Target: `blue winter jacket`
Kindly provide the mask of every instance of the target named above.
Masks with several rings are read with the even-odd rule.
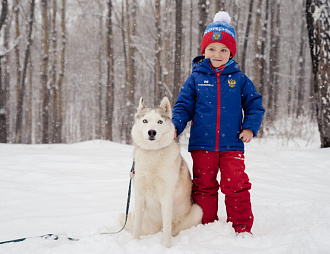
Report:
[[[219,73],[211,65],[210,60],[201,56],[194,59],[192,73],[185,82],[180,91],[175,105],[173,109],[173,117],[172,121],[177,129],[177,134],[180,135],[186,127],[188,121],[192,119],[188,151],[197,150],[195,149],[215,151],[240,150],[244,152],[244,143],[239,139],[239,135],[242,129],[249,129],[253,131],[254,136],[256,136],[261,124],[264,111],[262,104],[262,96],[258,94],[255,87],[250,79],[240,71],[238,64],[235,62],[227,67]]]

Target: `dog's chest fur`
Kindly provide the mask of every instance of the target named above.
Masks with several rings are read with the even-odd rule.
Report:
[[[181,155],[180,155],[178,146],[174,141],[171,145],[163,149],[152,151],[147,150],[137,147],[134,152],[135,162],[135,172],[134,183],[136,186],[138,188],[146,194],[151,195],[162,195],[165,189],[165,185],[170,188],[169,184],[176,183],[180,173]]]

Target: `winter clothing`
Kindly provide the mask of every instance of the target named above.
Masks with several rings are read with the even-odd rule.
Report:
[[[203,210],[202,224],[204,224],[218,220],[218,191],[219,187],[224,194],[227,214],[227,221],[231,222],[236,233],[251,232],[254,217],[252,212],[249,191],[251,187],[248,176],[245,172],[244,155],[244,143],[239,137],[242,130],[251,130],[256,137],[259,130],[264,112],[262,105],[262,97],[257,92],[251,80],[241,72],[237,63],[229,56],[228,51],[217,51],[212,47],[213,52],[206,51],[207,60],[204,56],[196,57],[193,61],[192,73],[184,83],[179,93],[173,112],[172,121],[176,128],[178,136],[184,130],[188,121],[192,120],[188,150],[190,151],[193,161],[193,179],[192,198]],[[236,41],[235,30],[230,24],[230,16],[225,12],[220,12],[215,15],[214,21],[206,28],[201,45],[201,55],[209,44],[216,42],[223,43],[230,51],[233,58],[236,53]],[[217,180],[219,168],[221,175],[220,185]],[[227,63],[219,67],[218,60]],[[217,68],[212,67],[211,60]]]
[[[227,221],[231,223],[236,233],[251,232],[253,221],[253,216],[250,199],[250,192],[251,184],[245,171],[244,158],[244,143],[238,138],[242,129],[248,129],[253,131],[253,135],[256,136],[261,124],[264,111],[262,104],[262,97],[257,92],[252,82],[241,72],[237,63],[230,59],[225,66],[221,67],[216,71],[211,64],[210,59],[205,59],[201,56],[194,59],[192,73],[182,87],[173,110],[173,116],[172,120],[177,130],[178,135],[183,131],[188,121],[192,120],[188,150],[190,151],[193,159],[193,180],[192,199],[203,208],[203,224],[217,220],[218,202],[218,191],[219,187],[224,194],[227,214]],[[221,180],[219,185],[216,177],[220,168]]]
[[[199,204],[203,210],[203,216],[202,223],[204,224],[212,222],[218,219],[217,213],[218,209],[218,190],[220,186],[221,192],[225,194],[225,200],[227,215],[227,221],[232,222],[234,228],[237,233],[250,232],[253,222],[253,216],[251,207],[249,190],[251,189],[251,184],[247,175],[245,172],[244,157],[242,151],[228,151],[216,152],[200,150],[193,150],[191,154],[194,162],[193,167],[193,184],[192,197],[195,203]],[[219,167],[220,168],[221,176],[220,185],[217,180],[217,176]]]
[[[173,122],[177,130],[177,136],[184,130],[188,121],[192,120],[188,151],[198,150],[219,151],[239,150],[244,152],[244,143],[239,139],[239,135],[242,129],[249,129],[253,131],[254,136],[256,136],[261,124],[262,119],[264,112],[262,105],[262,97],[257,92],[251,80],[241,72],[237,63],[235,62],[231,64],[218,73],[212,66],[209,59],[200,56],[193,59],[193,68],[192,73],[183,85],[181,89],[175,105],[173,109]],[[243,119],[242,108],[244,111],[244,121]]]
[[[205,49],[209,44],[217,42],[221,43],[227,46],[231,53],[232,53],[232,57],[234,57],[236,53],[236,35],[234,27],[230,25],[231,18],[227,12],[226,12],[221,11],[216,14],[212,23],[208,25],[204,33],[201,44],[201,55],[202,55]]]

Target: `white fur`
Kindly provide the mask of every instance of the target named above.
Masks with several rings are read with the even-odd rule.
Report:
[[[132,131],[132,137],[136,146],[134,151],[135,169],[135,174],[133,179],[135,191],[135,210],[133,216],[129,216],[126,229],[133,231],[133,238],[138,239],[142,235],[154,234],[162,230],[163,232],[163,244],[166,248],[171,246],[171,236],[176,236],[181,230],[189,228],[200,223],[202,218],[202,209],[197,205],[192,203],[191,195],[192,183],[190,174],[186,163],[183,159],[180,153],[180,148],[174,139],[175,128],[171,121],[172,114],[169,101],[166,96],[160,104],[160,108],[154,109],[147,108],[141,99],[135,118],[135,122]],[[147,132],[151,130],[157,131],[153,141]],[[122,225],[124,222],[124,214],[121,218]]]
[[[213,23],[220,22],[224,22],[230,24],[231,20],[231,19],[230,15],[226,12],[222,11],[219,11],[219,12],[215,14],[214,18]]]

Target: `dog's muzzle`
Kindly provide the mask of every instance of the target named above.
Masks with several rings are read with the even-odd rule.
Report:
[[[154,130],[149,130],[148,133],[149,138],[147,138],[151,141],[155,140],[155,137],[157,132]]]

